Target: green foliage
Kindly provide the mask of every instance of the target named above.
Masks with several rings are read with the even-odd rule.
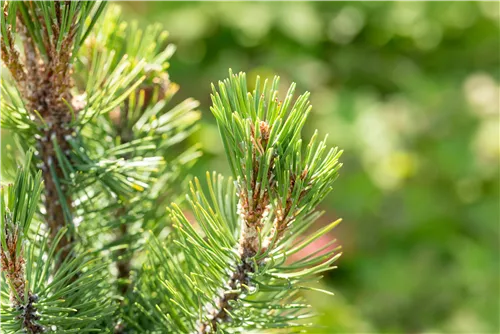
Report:
[[[60,260],[60,255],[55,250],[55,243],[49,246],[50,242],[47,233],[25,240],[30,243],[25,252],[26,268],[26,289],[32,292],[30,296],[26,294],[21,306],[13,308],[9,302],[9,286],[2,278],[2,330],[6,333],[16,333],[22,331],[23,323],[19,320],[29,312],[33,312],[33,319],[46,330],[58,333],[73,333],[100,332],[105,328],[111,328],[113,324],[112,320],[117,308],[117,304],[111,297],[112,286],[106,283],[106,270],[109,264],[99,259],[99,254],[88,250],[62,263],[58,269],[53,266]],[[56,238],[62,238],[65,231],[61,230]],[[75,280],[75,273],[80,273]]]
[[[82,47],[80,61],[77,65],[80,81],[92,80],[92,70],[101,73],[121,71],[134,71],[137,75],[133,90],[122,98],[118,108],[112,107],[109,111],[86,115],[81,127],[82,139],[72,145],[74,149],[73,163],[80,171],[74,182],[82,208],[82,221],[91,221],[83,226],[83,235],[93,242],[97,241],[103,249],[140,248],[143,229],[161,229],[164,223],[164,208],[169,201],[175,199],[183,179],[190,167],[200,155],[197,145],[188,146],[182,143],[197,129],[195,122],[199,119],[198,102],[190,98],[172,106],[172,100],[180,87],[169,80],[166,70],[169,66],[168,60],[176,48],[166,42],[167,33],[157,25],[148,26],[145,30],[139,29],[136,23],[127,24],[120,19],[121,13],[118,7],[110,7],[104,19],[97,23],[87,42]],[[112,232],[124,224],[133,229],[119,240],[110,240],[106,233]],[[105,71],[91,60],[102,59],[108,62],[104,67]],[[94,83],[86,82],[88,87],[100,87]],[[117,87],[128,86],[123,82],[116,82]],[[106,77],[104,83],[114,79]],[[122,207],[119,216],[115,211]],[[178,149],[181,144],[184,150]]]
[[[230,71],[230,78],[218,84],[220,93],[213,88],[212,100],[214,105],[211,109],[218,123],[228,159],[232,168],[233,176],[240,181],[239,191],[248,191],[247,198],[262,197],[272,183],[277,183],[276,189],[269,189],[269,195],[274,205],[284,209],[287,205],[286,200],[292,200],[292,208],[288,208],[288,213],[298,218],[311,212],[330,190],[341,164],[337,164],[341,153],[335,147],[327,151],[325,141],[318,142],[316,132],[304,150],[302,146],[301,131],[311,109],[308,98],[309,92],[299,96],[292,105],[295,84],[292,84],[282,102],[278,102],[278,92],[279,78],[275,77],[269,90],[267,79],[264,83],[261,94],[259,76],[255,84],[256,90],[251,93],[247,92],[246,74],[235,76]],[[257,194],[253,193],[254,185],[259,185]]]
[[[178,90],[178,86],[170,82],[164,71],[168,66],[168,60],[175,48],[165,43],[166,33],[157,25],[148,27],[145,31],[138,29],[136,24],[129,25],[119,20],[120,12],[117,7],[112,7],[104,18],[96,22],[87,20],[86,25],[96,28],[83,34],[89,38],[82,43],[79,55],[75,60],[77,86],[84,91],[85,107],[76,114],[71,106],[68,107],[74,116],[66,127],[76,129],[65,139],[70,145],[64,153],[57,136],[51,136],[58,165],[62,168],[62,177],[58,184],[69,184],[72,197],[85,201],[90,200],[88,194],[103,191],[109,196],[118,198],[122,201],[130,201],[151,184],[157,185],[154,191],[158,198],[158,189],[167,186],[165,182],[173,182],[183,173],[179,166],[191,164],[198,156],[196,147],[189,148],[180,154],[172,155],[172,146],[184,141],[196,128],[193,124],[199,117],[195,109],[199,103],[190,98],[180,104],[169,109],[167,105]],[[49,125],[26,110],[22,98],[7,76],[2,79],[2,128],[13,131],[23,149],[38,145]],[[142,41],[146,44],[128,44],[124,41]],[[119,113],[110,111],[119,108]],[[159,177],[162,182],[154,182]],[[99,202],[109,205],[109,201]]]
[[[293,102],[294,84],[282,102],[278,103],[278,78],[261,89],[259,79],[254,92],[248,93],[245,75],[232,75],[213,92],[213,105],[234,178],[208,177],[208,196],[196,178],[187,201],[196,219],[197,227],[188,221],[181,207],[173,205],[168,220],[163,209],[167,201],[178,200],[177,192],[189,168],[199,155],[196,145],[180,151],[176,147],[192,134],[199,116],[196,101],[189,98],[173,107],[168,106],[178,89],[165,72],[174,48],[166,44],[166,35],[158,25],[142,29],[121,22],[119,9],[113,8],[101,18],[103,4],[25,3],[6,7],[3,46],[7,54],[3,59],[10,73],[2,82],[3,129],[12,131],[21,155],[27,155],[25,165],[2,207],[2,282],[2,314],[6,332],[122,332],[135,330],[139,332],[232,332],[265,329],[302,329],[315,325],[307,319],[313,315],[301,292],[319,290],[313,286],[338,258],[337,249],[326,247],[317,253],[294,262],[288,260],[329,232],[339,221],[313,232],[313,225],[321,213],[315,211],[317,205],[330,191],[339,167],[337,149],[331,149],[315,135],[303,147],[300,132],[311,109],[306,93]],[[23,57],[17,58],[18,52],[14,44],[17,38],[23,43]],[[43,209],[39,210],[42,177],[45,183]],[[35,13],[44,11],[56,21],[41,20]],[[10,20],[16,12],[24,18],[16,24]],[[33,181],[28,169],[40,169]],[[37,210],[36,226],[30,229],[30,223]],[[44,35],[36,35],[43,26],[49,22]],[[75,67],[73,82],[69,71]],[[37,152],[32,160],[32,146]]]
[[[322,333],[438,332],[487,333],[500,332],[499,313],[498,255],[499,215],[499,161],[498,90],[499,82],[499,2],[354,2],[350,1],[276,2],[128,2],[123,4],[125,16],[162,22],[169,31],[171,40],[178,46],[170,73],[183,88],[182,95],[206,97],[212,91],[206,82],[215,80],[229,67],[246,72],[251,87],[257,74],[271,79],[274,73],[280,73],[284,93],[290,82],[296,82],[298,91],[312,90],[311,102],[314,108],[302,132],[308,138],[317,128],[321,134],[330,133],[326,143],[344,148],[342,175],[336,182],[336,188],[320,206],[325,212],[323,223],[343,216],[343,223],[332,232],[345,249],[339,268],[323,280],[324,287],[335,291],[336,297],[308,293],[309,301],[322,316],[317,321],[327,327]],[[211,100],[200,99],[203,114],[200,131],[194,139],[203,140],[205,153],[192,174],[203,177],[207,169],[226,174],[231,173],[218,134],[216,121],[209,111]],[[314,247],[321,247],[333,237],[321,239]]]
[[[9,3],[9,9],[1,25],[2,39],[6,44],[10,48],[15,42],[8,33],[9,29],[16,30],[16,20],[22,20],[28,36],[30,37],[46,61],[54,57],[53,52],[60,53],[62,49],[72,46],[66,44],[68,35],[74,35],[74,41],[70,52],[72,56],[77,54],[81,45],[88,35],[97,21],[105,6],[105,2],[82,1],[70,3],[66,6],[59,6],[54,2],[42,2],[38,3],[21,1]],[[72,29],[76,26],[76,30]],[[49,39],[45,38],[49,35]]]
[[[58,333],[75,333],[94,332],[110,321],[117,305],[110,299],[111,287],[105,283],[105,270],[108,264],[99,259],[98,254],[89,250],[83,251],[74,257],[60,260],[61,252],[56,252],[57,241],[50,244],[47,233],[39,229],[29,229],[39,204],[39,200],[42,189],[41,171],[34,176],[30,173],[32,152],[28,152],[24,166],[18,169],[15,183],[2,188],[1,201],[1,252],[2,256],[1,301],[2,331],[6,333],[16,333],[37,328]],[[56,240],[64,237],[65,230],[61,229],[57,235]]]
[[[120,19],[121,14],[117,6],[104,10],[105,2],[9,2],[5,6],[2,34],[2,59],[9,72],[2,71],[2,129],[11,133],[15,145],[14,154],[7,159],[2,159],[3,175],[12,175],[16,157],[27,156],[23,172],[17,176],[13,189],[2,203],[2,282],[13,282],[2,286],[2,328],[6,333],[55,331],[62,333],[124,331],[123,316],[129,312],[135,296],[128,296],[128,286],[136,284],[135,259],[142,260],[144,230],[162,231],[167,223],[164,209],[167,203],[177,198],[185,176],[200,154],[197,145],[188,145],[184,142],[196,129],[198,101],[187,99],[177,104],[171,102],[180,87],[170,81],[166,71],[175,48],[166,42],[167,35],[158,24],[141,30],[135,22],[129,25]],[[39,171],[34,181],[27,174],[30,169]],[[44,205],[40,206],[41,178],[45,183],[42,197]],[[29,227],[29,222],[35,214],[35,226]]]
[[[24,236],[29,232],[31,222],[38,207],[38,203],[42,189],[41,174],[40,170],[33,178],[29,171],[32,157],[31,151],[27,156],[24,167],[18,170],[14,184],[7,185],[6,187],[2,187],[1,192],[0,204],[1,224],[0,229],[3,231],[9,231],[10,234],[14,234]],[[2,232],[1,239],[1,245],[6,249],[6,234]],[[16,250],[16,256],[19,255],[20,248]]]
[[[299,134],[309,112],[308,92],[292,103],[295,84],[292,85],[282,103],[277,100],[279,78],[275,78],[270,86],[265,81],[261,95],[259,78],[254,92],[247,92],[246,74],[233,75],[230,71],[230,78],[219,84],[219,93],[214,88],[212,110],[216,118],[233,172],[233,178],[225,179],[220,174],[207,175],[206,191],[197,178],[191,185],[188,202],[200,231],[195,228],[178,206],[174,205],[171,210],[175,230],[164,242],[152,235],[149,244],[148,264],[144,267],[143,279],[136,291],[141,297],[138,307],[149,321],[145,323],[135,322],[135,326],[143,331],[152,324],[155,332],[216,332],[238,333],[252,330],[279,329],[299,330],[314,325],[305,320],[312,315],[300,291],[311,289],[322,273],[333,269],[332,264],[339,256],[336,249],[324,249],[294,262],[287,260],[329,232],[339,221],[334,222],[315,232],[309,232],[321,213],[315,212],[316,205],[330,190],[339,167],[338,160],[340,153],[335,148],[327,152],[325,142],[317,142],[317,134],[304,149]],[[258,248],[252,248],[251,224],[257,224]],[[264,206],[264,214],[258,210]]]

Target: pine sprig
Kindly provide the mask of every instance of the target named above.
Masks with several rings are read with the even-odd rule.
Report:
[[[288,262],[290,258],[334,228],[340,220],[332,223],[314,232],[309,232],[321,213],[315,211],[317,205],[331,190],[341,164],[337,162],[342,151],[327,148],[325,141],[318,141],[316,132],[304,148],[300,136],[300,132],[311,109],[307,93],[300,96],[292,104],[295,85],[291,86],[283,101],[279,103],[277,88],[280,80],[276,77],[270,86],[265,82],[261,94],[259,78],[254,92],[248,92],[244,74],[233,75],[230,71],[230,78],[219,84],[219,90],[214,90],[212,111],[216,118],[235,181],[225,181],[221,176],[207,175],[207,192],[196,178],[188,198],[197,228],[186,217],[181,209],[174,205],[170,212],[176,229],[164,244],[152,235],[149,245],[149,264],[143,269],[146,273],[141,292],[143,303],[137,307],[149,316],[157,331],[212,333],[217,332],[235,333],[261,329],[300,329],[310,325],[304,320],[310,316],[309,305],[302,300],[299,290],[315,288],[311,285],[321,274],[334,268],[333,264],[339,256],[338,248],[319,251],[293,263]],[[147,299],[149,291],[156,291],[158,297],[152,301]]]
[[[19,305],[24,302],[29,298],[29,291],[25,291],[24,264],[25,266],[23,241],[27,237],[33,217],[37,209],[40,196],[42,190],[41,173],[39,172],[33,178],[28,170],[31,162],[32,153],[29,153],[26,158],[25,167],[19,170],[16,176],[15,183],[2,188],[0,202],[1,223],[0,227],[1,231],[1,257],[2,271],[4,271],[7,283],[11,288],[11,301],[15,304]]]
[[[47,234],[43,234],[31,239],[26,251],[26,287],[30,294],[28,299],[19,306],[13,307],[2,299],[2,325],[6,333],[16,333],[23,328],[30,333],[40,333],[48,331],[53,331],[57,333],[73,333],[98,332],[104,327],[111,327],[112,317],[116,310],[116,305],[110,297],[111,286],[106,284],[105,273],[109,264],[100,260],[95,252],[87,251],[63,260],[57,269],[53,265],[59,262],[61,253],[56,251],[54,242],[50,247],[50,240]],[[61,230],[57,235],[57,240],[63,237],[65,231]],[[33,323],[27,327],[26,318],[31,319]],[[2,290],[2,297],[7,291]],[[78,273],[76,279],[74,273]]]
[[[55,241],[51,243],[47,233],[30,227],[39,204],[39,200],[42,190],[41,171],[34,176],[30,173],[32,152],[28,152],[24,166],[19,169],[14,184],[2,188],[0,201],[1,217],[1,263],[2,267],[1,286],[1,303],[2,331],[6,333],[16,333],[23,331],[30,333],[42,333],[48,331],[71,333],[89,332],[98,330],[102,324],[109,320],[116,308],[109,298],[109,287],[105,286],[103,271],[109,265],[98,259],[97,254],[90,251],[82,252],[78,255],[60,260],[61,252],[56,250],[59,240],[65,236],[65,229],[58,231]]]

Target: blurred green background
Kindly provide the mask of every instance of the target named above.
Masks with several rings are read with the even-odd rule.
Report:
[[[200,128],[191,143],[202,142],[204,154],[192,173],[202,177],[206,170],[216,170],[227,175],[231,172],[210,110],[210,84],[226,77],[229,69],[247,72],[251,83],[257,74],[263,77],[281,76],[283,90],[293,81],[297,83],[298,91],[311,91],[313,111],[303,135],[308,138],[316,128],[322,135],[329,133],[329,142],[344,149],[343,166],[334,191],[320,207],[327,212],[321,224],[341,217],[345,220],[332,234],[344,248],[337,268],[324,280],[327,287],[335,291],[336,296],[310,295],[311,302],[322,315],[319,321],[324,333],[500,333],[500,222],[499,181],[500,139],[499,135],[500,71],[500,2],[138,2],[120,2],[126,20],[138,20],[141,25],[160,21],[170,33],[170,41],[179,47],[171,62],[170,77],[182,87],[175,100],[193,97],[200,100],[203,114]]]
[[[294,80],[299,90],[312,92],[313,112],[304,136],[309,137],[314,129],[330,134],[329,142],[344,149],[343,167],[334,192],[321,206],[326,212],[325,222],[341,217],[345,220],[334,233],[344,247],[344,254],[325,282],[336,292],[336,297],[312,296],[312,303],[323,315],[321,321],[328,333],[392,332],[397,333],[499,333],[499,327],[499,91],[500,10],[498,2],[121,2],[125,18],[138,20],[143,24],[160,21],[170,33],[171,39],[178,47],[170,68],[171,79],[182,86],[177,100],[191,96],[201,101],[202,119],[201,129],[193,140],[202,142],[205,154],[193,173],[202,176],[207,169],[229,174],[228,166],[209,105],[210,83],[225,78],[229,67],[236,71],[246,71],[251,82],[256,75],[267,78],[279,73],[284,87]]]

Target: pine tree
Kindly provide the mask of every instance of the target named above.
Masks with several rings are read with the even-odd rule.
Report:
[[[9,161],[2,161],[4,175],[11,175],[14,182],[1,188],[1,309],[2,333],[74,333],[95,332],[136,333],[236,333],[267,330],[299,331],[314,325],[313,314],[300,291],[315,288],[314,284],[341,254],[330,244],[295,262],[288,260],[336,226],[338,220],[316,231],[311,228],[321,214],[315,208],[331,190],[338,171],[341,151],[330,149],[317,133],[304,145],[300,133],[311,110],[308,92],[294,99],[294,83],[280,102],[278,76],[271,82],[257,80],[253,91],[249,92],[244,73],[229,73],[229,78],[212,87],[212,108],[232,172],[230,177],[208,172],[205,182],[195,179],[187,186],[188,170],[200,155],[198,146],[189,147],[185,140],[196,128],[198,102],[188,99],[170,108],[169,102],[180,87],[170,81],[166,70],[175,48],[167,43],[167,35],[158,24],[140,30],[138,24],[122,22],[119,7],[107,6],[105,2],[4,2],[1,25],[2,77],[1,125],[14,139]],[[193,213],[194,222],[185,217],[187,210]],[[11,166],[18,163],[22,166],[14,172]],[[185,184],[189,195],[182,196]]]

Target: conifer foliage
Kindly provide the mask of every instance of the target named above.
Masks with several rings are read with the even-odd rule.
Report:
[[[86,333],[233,333],[268,330],[302,330],[313,325],[312,314],[300,291],[310,289],[341,254],[330,244],[294,262],[301,251],[336,226],[338,221],[315,230],[315,222],[321,214],[315,208],[331,190],[338,171],[341,151],[329,147],[316,133],[304,143],[300,133],[311,110],[308,92],[295,98],[293,83],[283,98],[278,92],[279,78],[261,83],[259,78],[250,92],[244,74],[233,74],[213,88],[211,110],[216,119],[232,173],[230,177],[208,172],[205,181],[194,180],[187,186],[188,196],[182,196],[188,169],[200,155],[198,148],[185,141],[196,128],[198,102],[190,98],[171,107],[170,102],[179,87],[168,78],[167,69],[175,48],[167,43],[167,35],[158,24],[142,29],[122,21],[119,8],[100,2],[41,2],[4,2],[1,23],[2,79],[1,126],[14,140],[10,161],[2,161],[2,175],[10,175],[14,182],[1,188],[1,333]],[[22,165],[14,171],[11,166]]]

